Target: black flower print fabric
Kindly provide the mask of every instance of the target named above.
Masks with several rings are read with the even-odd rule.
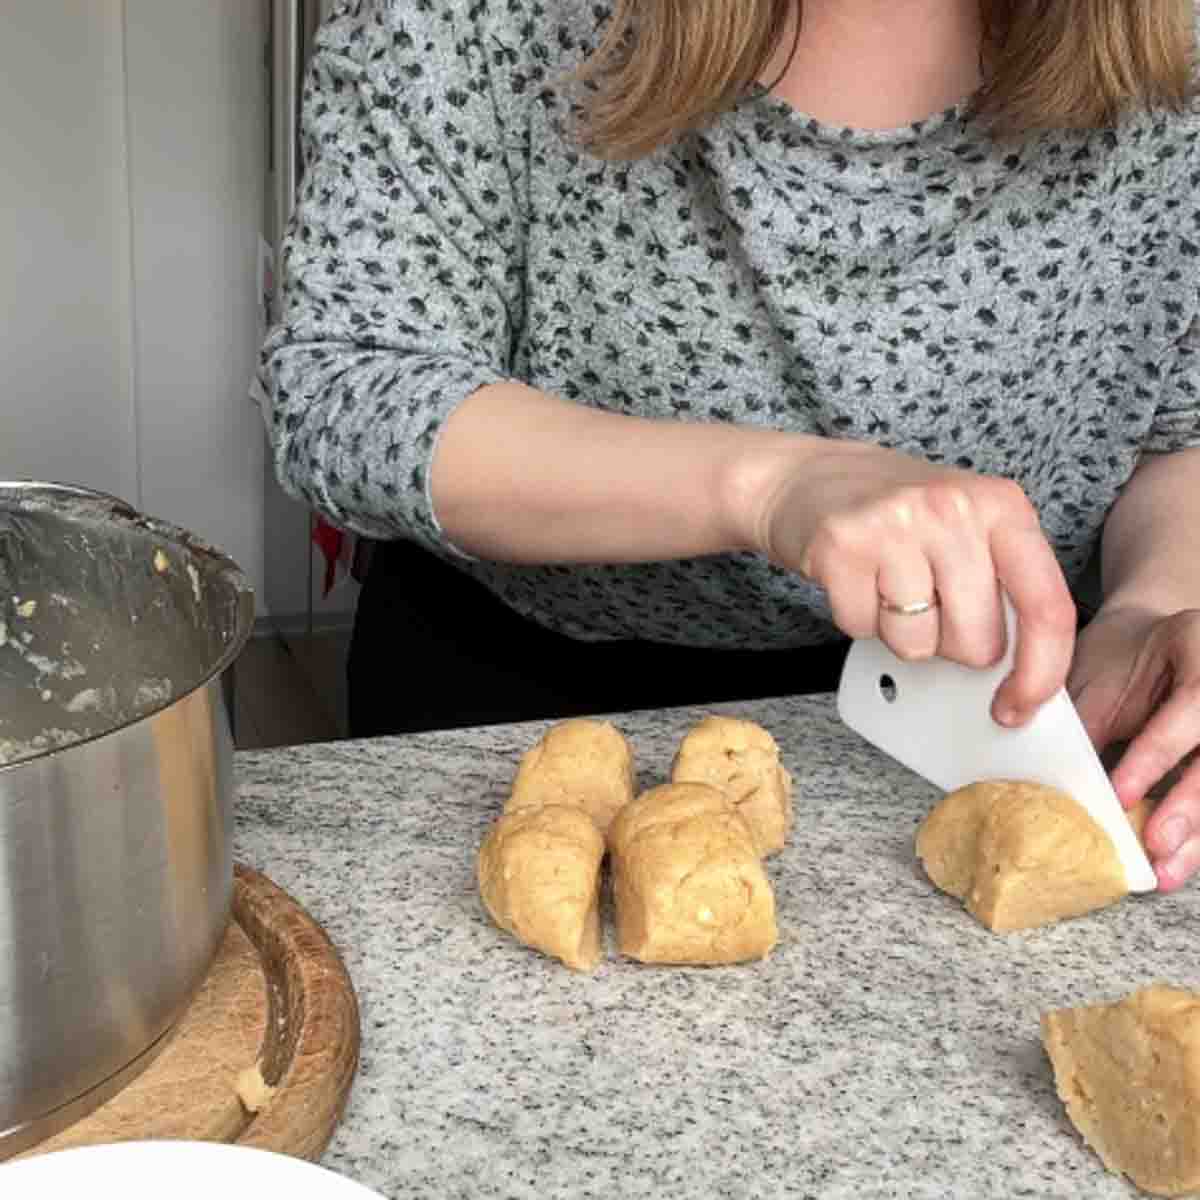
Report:
[[[650,417],[742,424],[880,443],[940,462],[1013,478],[1027,490],[1070,578],[1081,572],[1110,506],[1142,453],[1199,445],[1200,114],[1138,115],[1113,131],[1044,135],[1013,145],[992,142],[964,107],[902,130],[865,134],[814,123],[767,95],[752,95],[708,129],[637,163],[602,163],[570,139],[570,100],[560,78],[594,43],[606,13],[584,0],[363,0],[347,5],[323,32],[305,92],[303,191],[283,255],[284,312],[262,353],[278,469],[285,486],[340,524],[372,536],[415,538],[478,578],[521,613],[576,637],[648,639],[711,646],[776,647],[814,643],[834,634],[821,592],[750,554],[614,567],[517,567],[473,560],[446,543],[430,503],[429,472],[440,428],[459,402],[483,385],[513,377],[585,405]]]

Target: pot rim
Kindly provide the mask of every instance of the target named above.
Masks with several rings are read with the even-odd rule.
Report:
[[[35,480],[7,480],[0,478],[0,508],[10,501],[25,502],[29,512],[53,511],[57,502],[69,501],[76,505],[78,516],[116,523],[153,536],[183,549],[206,562],[210,571],[231,586],[237,598],[237,618],[234,633],[217,662],[207,670],[199,680],[185,690],[131,718],[64,746],[51,747],[0,765],[0,776],[55,755],[61,755],[94,743],[151,719],[204,688],[223,675],[239,656],[252,631],[255,611],[254,593],[239,565],[225,553],[198,536],[170,522],[144,514],[125,501],[110,494],[72,484]]]

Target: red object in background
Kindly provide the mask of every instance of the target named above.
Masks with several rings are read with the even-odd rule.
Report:
[[[312,540],[320,550],[325,560],[325,568],[323,584],[323,595],[328,596],[336,581],[337,569],[348,539],[347,534],[318,516],[313,523]]]

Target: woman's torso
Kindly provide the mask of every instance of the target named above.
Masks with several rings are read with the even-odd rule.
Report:
[[[720,421],[871,441],[938,462],[1016,479],[1032,498],[1069,577],[1076,578],[1093,549],[1105,514],[1153,433],[1160,396],[1171,383],[1176,346],[1198,309],[1195,116],[1132,118],[1117,131],[1042,135],[1011,146],[995,144],[963,108],[899,131],[847,132],[810,121],[770,96],[751,97],[709,129],[635,164],[604,163],[583,153],[568,135],[565,101],[546,87],[596,35],[591,5],[559,4],[553,18],[519,2],[480,18],[479,45],[520,47],[491,57],[487,71],[508,139],[506,153],[524,199],[524,310],[513,340],[512,373],[538,388],[609,410],[654,418]],[[465,567],[526,615],[579,637],[629,637],[712,645],[769,646],[805,644],[833,635],[821,592],[752,555],[735,555],[694,561],[611,567],[516,567],[476,562]]]

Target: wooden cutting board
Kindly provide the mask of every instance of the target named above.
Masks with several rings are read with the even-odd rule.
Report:
[[[358,1062],[360,1035],[358,1006],[353,987],[338,953],[320,926],[286,893],[258,871],[236,866],[232,919],[211,971],[160,1053],[146,1069],[99,1109],[17,1157],[86,1145],[144,1139],[182,1139],[230,1142],[316,1160],[326,1147],[343,1112]]]

